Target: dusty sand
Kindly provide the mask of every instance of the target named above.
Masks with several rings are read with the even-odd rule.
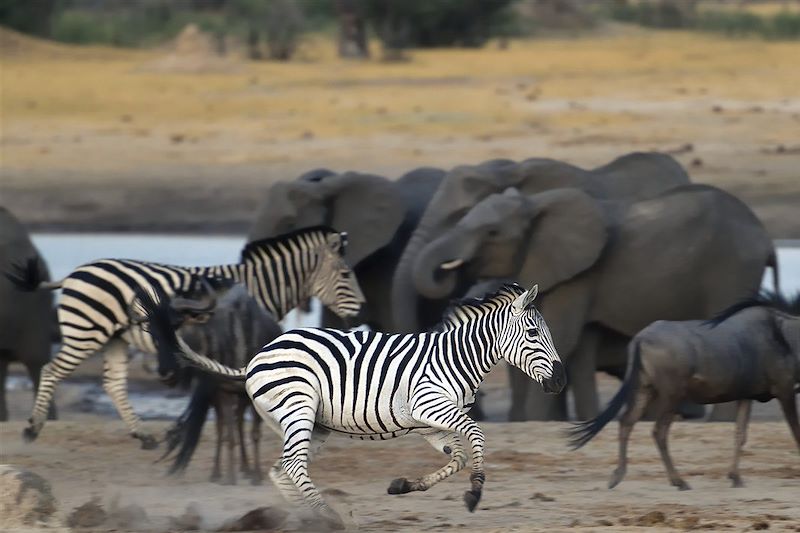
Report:
[[[604,485],[613,467],[616,444],[613,431],[606,431],[584,450],[569,453],[564,446],[561,423],[483,423],[487,439],[487,482],[483,499],[474,514],[467,513],[460,496],[468,486],[467,473],[461,473],[426,492],[392,497],[385,492],[392,478],[419,475],[440,467],[443,459],[418,437],[407,437],[384,443],[363,443],[336,437],[330,440],[312,468],[312,476],[353,530],[372,531],[462,530],[467,531],[627,530],[629,524],[674,529],[747,530],[764,521],[775,531],[800,531],[800,460],[787,429],[781,422],[758,422],[751,425],[750,439],[741,464],[746,487],[730,489],[726,474],[732,442],[732,425],[677,423],[672,428],[673,459],[694,490],[681,492],[669,486],[649,433],[650,423],[640,423],[633,434],[628,476],[618,488],[608,491]],[[118,422],[88,420],[49,423],[37,442],[26,446],[19,437],[23,422],[0,424],[3,443],[2,462],[30,468],[48,479],[60,504],[58,516],[62,520],[76,507],[98,496],[107,510],[115,498],[118,506],[138,505],[146,510],[152,530],[168,530],[170,517],[182,515],[188,505],[195,504],[203,518],[204,528],[212,528],[261,505],[282,506],[281,498],[271,486],[221,486],[207,482],[211,461],[211,446],[201,446],[184,478],[164,477],[164,464],[153,464],[158,452],[139,450]],[[271,434],[264,439],[264,462],[276,459],[277,439]],[[295,513],[286,526],[287,531],[301,529]],[[166,423],[150,423],[159,431]]]
[[[633,431],[628,477],[613,492],[604,487],[616,461],[616,423],[612,424],[591,443],[578,452],[568,452],[562,433],[566,423],[481,423],[487,435],[487,486],[477,512],[469,515],[460,499],[468,486],[468,473],[459,474],[424,493],[391,497],[385,491],[395,477],[416,477],[440,467],[444,459],[419,437],[409,436],[382,443],[364,443],[333,436],[312,467],[312,478],[353,530],[374,531],[464,530],[481,531],[635,530],[646,525],[664,529],[747,530],[764,521],[777,531],[800,531],[800,457],[775,401],[757,405],[741,464],[745,488],[732,489],[726,477],[732,449],[733,425],[728,423],[675,422],[671,432],[671,450],[677,467],[693,490],[680,493],[668,483],[650,434],[651,422],[640,422]],[[105,509],[138,505],[146,511],[149,521],[123,526],[103,525],[99,531],[176,530],[172,522],[194,503],[203,518],[203,529],[212,529],[259,506],[286,506],[268,481],[256,488],[240,477],[238,486],[222,486],[207,481],[213,462],[214,424],[209,423],[192,462],[182,478],[167,477],[165,463],[154,463],[161,453],[141,450],[116,416],[103,417],[83,412],[79,387],[69,385],[84,380],[98,381],[99,361],[93,360],[79,367],[77,374],[56,390],[61,420],[47,423],[35,444],[24,444],[20,436],[31,407],[30,390],[11,391],[12,422],[0,423],[0,462],[28,468],[48,479],[60,504],[57,519],[63,521],[75,508],[97,497]],[[484,385],[490,416],[502,418],[507,399],[505,371],[498,367]],[[262,465],[270,465],[279,455],[276,435],[266,430],[262,452]],[[132,388],[164,391],[137,366],[132,367]],[[606,401],[619,385],[615,379],[604,376],[600,378],[601,398]],[[169,423],[164,421],[145,421],[145,426],[160,436]],[[304,530],[295,511],[286,525],[286,530]]]

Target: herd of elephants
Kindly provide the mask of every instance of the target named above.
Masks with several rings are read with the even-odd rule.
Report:
[[[338,173],[323,169],[313,170],[292,181],[280,181],[269,188],[248,235],[249,242],[307,227],[326,225],[349,234],[347,258],[367,301],[356,321],[385,332],[423,332],[436,325],[451,299],[484,294],[510,281],[539,286],[537,306],[548,323],[555,344],[566,366],[575,408],[574,417],[584,421],[599,414],[596,369],[622,377],[627,367],[627,342],[654,321],[707,319],[758,291],[766,268],[771,267],[777,284],[776,253],[770,236],[750,208],[732,194],[708,185],[692,183],[685,169],[669,155],[658,153],[630,153],[590,171],[553,159],[533,158],[518,162],[500,159],[445,170],[427,167],[415,169],[395,179],[357,172]],[[5,277],[0,275],[0,421],[9,418],[5,398],[5,381],[10,361],[23,362],[36,384],[41,367],[50,360],[54,338],[52,294],[46,292],[18,293]],[[510,368],[510,421],[569,419],[566,394],[546,395],[523,372]],[[5,270],[38,254],[22,224],[8,210],[0,207],[0,267]],[[717,419],[733,419],[736,410],[723,403],[711,415]],[[338,318],[325,311],[323,325],[342,326]]]

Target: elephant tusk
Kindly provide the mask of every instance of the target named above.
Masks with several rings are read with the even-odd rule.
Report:
[[[443,270],[452,270],[457,268],[464,264],[464,259],[454,259],[440,264],[439,268]]]

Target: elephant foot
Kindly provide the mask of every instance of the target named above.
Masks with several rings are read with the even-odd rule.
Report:
[[[404,494],[413,491],[412,484],[405,478],[398,478],[393,480],[388,488],[387,492],[391,495]]]
[[[732,481],[732,487],[735,488],[741,488],[745,487],[740,476],[738,473],[737,473],[732,472],[728,474],[728,478]]]
[[[132,437],[140,440],[141,444],[141,449],[149,450],[158,448],[158,442],[153,436],[149,434],[137,433],[133,433]]]
[[[473,489],[465,492],[463,498],[468,511],[473,512],[475,509],[481,498],[482,493],[482,489]]]

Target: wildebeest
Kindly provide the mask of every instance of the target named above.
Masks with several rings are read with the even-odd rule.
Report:
[[[685,400],[702,404],[738,401],[733,459],[728,476],[734,487],[742,486],[738,465],[742,446],[745,442],[752,400],[764,402],[774,398],[778,399],[795,440],[800,450],[800,429],[795,398],[800,377],[800,293],[790,302],[775,294],[762,293],[754,298],[735,304],[710,321],[657,321],[638,333],[629,344],[629,365],[623,384],[604,411],[594,419],[577,424],[570,432],[571,445],[576,449],[587,443],[626,405],[619,427],[619,463],[609,482],[609,488],[616,486],[626,474],[628,440],[633,427],[652,402],[655,408],[654,437],[671,484],[683,491],[690,488],[677,472],[668,453],[667,442],[668,431],[680,401]]]
[[[243,366],[266,344],[282,333],[279,323],[251,297],[243,285],[230,283],[220,286],[223,281],[216,280],[218,298],[213,306],[198,313],[201,303],[193,300],[197,295],[183,295],[170,301],[173,325],[179,328],[180,334],[193,349],[223,364],[237,367]],[[162,459],[181,446],[169,471],[175,473],[185,470],[196,448],[210,407],[215,408],[217,437],[214,465],[210,480],[215,481],[222,479],[226,484],[235,484],[235,445],[239,443],[242,471],[250,475],[253,482],[260,482],[262,477],[259,458],[260,417],[254,417],[251,435],[253,446],[253,470],[249,466],[244,441],[244,414],[250,403],[241,383],[220,380],[206,373],[199,373],[190,403],[175,425],[167,431],[167,449]],[[162,360],[158,372],[170,381],[175,382],[176,368],[165,368]],[[224,478],[221,473],[222,447],[226,442],[228,451],[227,466]],[[145,305],[154,305],[141,292],[139,296]],[[133,314],[138,313],[134,305]]]

